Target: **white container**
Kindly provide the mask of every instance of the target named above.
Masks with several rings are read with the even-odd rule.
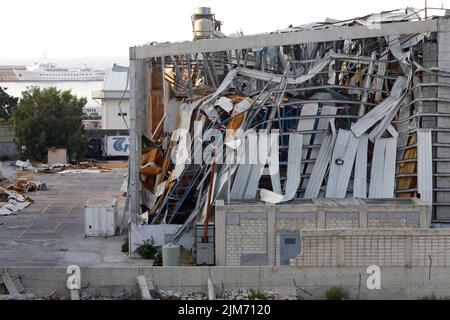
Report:
[[[118,206],[117,199],[110,198],[112,199],[89,199],[85,206],[84,214],[85,230],[85,236],[89,236],[93,237],[100,236],[114,236],[117,228]]]
[[[172,243],[167,243],[169,244],[164,245],[162,249],[162,260],[163,266],[179,266],[180,264],[180,245],[176,245]]]

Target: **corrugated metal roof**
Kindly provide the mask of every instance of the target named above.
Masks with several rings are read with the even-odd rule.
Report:
[[[107,69],[103,84],[103,91],[124,91],[125,89],[129,90],[129,81],[127,87],[127,80],[128,72],[118,72],[114,71],[111,69]]]

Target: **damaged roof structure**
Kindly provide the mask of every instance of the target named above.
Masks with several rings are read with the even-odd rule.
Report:
[[[420,198],[428,205],[434,221],[450,220],[450,49],[450,24],[444,9],[439,16],[424,17],[423,10],[408,8],[342,21],[331,20],[259,35],[223,38],[213,31],[209,39],[169,44],[153,44],[130,48],[130,93],[131,111],[129,197],[131,224],[182,224],[175,235],[176,241],[196,223],[207,224],[214,220],[214,205],[217,198],[229,203],[235,201],[262,201],[273,205],[297,199],[339,198],[368,198],[373,199]]]

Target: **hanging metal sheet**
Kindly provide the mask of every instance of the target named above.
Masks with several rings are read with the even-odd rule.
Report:
[[[304,119],[300,118],[297,127],[297,131],[310,131],[314,130],[315,124],[317,119],[311,118]],[[318,109],[318,103],[308,103],[303,105],[301,112],[301,117],[308,116],[313,116],[317,115]],[[302,145],[305,147],[311,144],[312,136],[311,134],[303,134],[303,138]],[[309,148],[303,148],[302,153],[302,162],[310,158],[308,154]],[[300,174],[304,173],[304,164],[301,165]]]
[[[396,167],[396,156],[397,138],[376,138],[373,154],[369,191],[369,198],[394,198],[395,169]]]
[[[322,141],[322,143],[315,162],[308,182],[305,191],[304,198],[310,199],[313,198],[317,198],[319,195],[320,189],[330,162],[336,137],[336,132],[333,121],[329,121],[329,127],[325,136]]]
[[[255,199],[260,179],[262,175],[265,165],[267,162],[269,150],[269,140],[267,134],[263,133],[256,136],[256,153],[254,152],[255,148],[249,150],[250,163],[252,163],[248,179],[247,186],[244,193],[244,199]]]
[[[329,125],[330,121],[334,121],[334,118],[326,117],[332,115],[336,115],[337,111],[337,107],[324,105],[321,109],[320,115],[325,117],[320,117],[317,122],[317,126],[315,130],[321,130],[325,131]],[[312,144],[315,145],[322,145],[325,134],[325,133],[315,133]],[[317,93],[312,96],[311,99],[327,99],[332,100],[332,96],[327,93]],[[312,148],[308,158],[312,160],[316,160],[318,156],[319,150],[318,148]],[[315,163],[313,164],[306,164],[306,174],[311,175]],[[307,186],[309,182],[309,178],[304,178],[302,182],[302,186]]]
[[[301,159],[300,155],[302,151],[302,145],[303,135],[296,133],[291,133],[289,136],[288,165],[287,170],[287,178],[285,188],[285,192],[284,196],[275,192],[269,190],[263,189],[260,190],[260,196],[262,201],[270,203],[277,203],[284,202],[292,200],[295,196],[299,187],[301,179],[300,169],[301,167]]]
[[[269,146],[270,146],[268,161],[269,168],[269,172],[271,179],[273,191],[277,193],[282,193],[280,178],[279,155],[279,130],[274,131],[270,136],[270,142]]]
[[[358,198],[367,198],[367,164],[368,142],[368,138],[367,134],[363,134],[359,139],[357,151],[356,156],[355,168],[354,173],[354,178],[353,197]]]
[[[248,152],[250,143],[249,140],[251,139],[255,139],[255,134],[250,134],[241,140],[243,140],[242,145],[238,148],[242,148],[243,152],[243,158],[238,160],[238,166],[237,170],[230,193],[230,198],[234,200],[238,200],[243,199],[250,173],[252,169],[252,165],[250,163],[250,153]]]
[[[431,129],[417,129],[417,168],[418,190],[420,197],[425,203],[431,207],[433,203],[433,170],[432,147],[432,133]]]
[[[347,193],[347,189],[353,166],[358,146],[358,140],[351,131],[343,129],[339,129],[335,144],[331,161],[327,187],[325,197],[328,198],[345,198]]]
[[[402,93],[406,86],[407,82],[405,77],[398,77],[392,88],[391,95],[384,100],[367,113],[360,119],[356,122],[351,125],[351,131],[358,137],[365,133],[376,123],[383,118],[399,105],[400,102],[399,99]]]

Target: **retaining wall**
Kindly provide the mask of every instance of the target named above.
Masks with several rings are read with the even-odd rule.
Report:
[[[147,277],[152,276],[155,285],[159,288],[185,293],[207,291],[207,281],[209,277],[213,280],[217,294],[221,294],[224,290],[230,290],[238,288],[258,288],[283,294],[299,294],[306,299],[323,299],[326,290],[334,285],[340,285],[349,291],[351,299],[384,299],[416,299],[425,295],[434,294],[438,296],[450,296],[450,269],[446,267],[381,267],[381,290],[369,290],[366,286],[367,277],[366,267],[308,268],[281,266],[279,267],[125,267],[97,267],[81,268],[81,279],[82,291],[91,294],[116,295],[122,292],[133,295],[137,294],[136,276],[142,274]],[[55,290],[64,295],[69,295],[66,285],[67,275],[65,268],[59,267],[50,268],[38,267],[32,268],[13,267],[0,269],[20,276],[27,293],[35,293],[38,297],[46,295]],[[294,279],[297,286],[309,292],[311,297],[297,289],[294,284]]]

